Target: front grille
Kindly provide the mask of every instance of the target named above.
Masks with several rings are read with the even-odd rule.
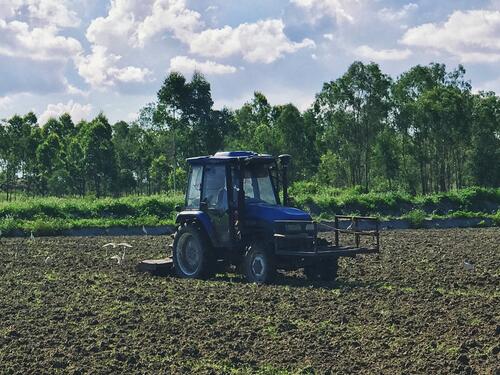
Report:
[[[275,221],[274,237],[275,239],[275,249],[277,252],[282,251],[309,251],[313,252],[315,247],[316,231],[316,225],[313,230],[306,231],[306,226],[315,223],[311,221],[284,221]],[[292,231],[285,229],[287,228],[293,228]]]
[[[276,244],[276,251],[314,251],[314,239],[306,238],[275,238]]]

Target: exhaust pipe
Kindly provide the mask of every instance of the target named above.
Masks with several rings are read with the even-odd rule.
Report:
[[[282,175],[283,193],[283,205],[286,206],[288,205],[288,166],[292,157],[288,154],[283,154],[278,156],[280,163]]]

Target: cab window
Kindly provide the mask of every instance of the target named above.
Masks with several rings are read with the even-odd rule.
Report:
[[[190,174],[187,192],[186,207],[188,209],[198,209],[200,202],[201,187],[203,167],[201,166],[193,166]]]
[[[249,201],[259,202],[263,202],[271,204],[277,204],[275,192],[271,179],[269,168],[270,166],[258,164],[257,165],[251,166],[245,169],[243,182],[245,194],[245,199]]]
[[[228,209],[226,182],[226,167],[223,165],[210,165],[205,167],[205,173],[203,181],[203,195],[202,200],[207,203],[209,209],[214,209],[224,211]]]

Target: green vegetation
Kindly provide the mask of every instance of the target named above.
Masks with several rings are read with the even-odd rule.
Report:
[[[406,193],[396,192],[380,192],[362,193],[362,189],[358,188],[350,189],[342,189],[326,187],[310,182],[296,182],[289,191],[297,206],[307,209],[314,215],[326,217],[331,217],[336,214],[349,214],[372,215],[391,217],[400,217],[410,213],[417,214],[414,210],[422,211],[421,216],[433,216],[470,217],[476,213],[481,215],[496,213],[500,205],[500,188],[486,188],[474,187],[442,193],[412,196]]]
[[[97,199],[89,197],[83,198],[40,198],[24,199],[20,201],[0,202],[0,230],[7,235],[12,233],[16,230],[21,230],[27,233],[32,232],[36,234],[53,234],[65,229],[88,228],[93,227],[106,228],[114,226],[130,227],[135,226],[153,226],[173,224],[175,216],[175,205],[183,205],[183,196],[178,194],[166,196],[162,195],[116,198],[101,198]]]
[[[383,73],[377,64],[354,62],[341,77],[324,83],[313,104],[308,110],[301,112],[292,104],[271,106],[264,94],[256,92],[251,100],[238,109],[214,109],[210,84],[200,73],[195,73],[189,82],[182,74],[171,72],[159,88],[155,101],[146,105],[141,112],[138,121],[110,123],[102,112],[92,121],[75,124],[67,113],[42,125],[33,113],[0,120],[0,190],[10,200],[17,194],[32,196],[64,196],[73,195],[118,196],[134,194],[149,195],[182,190],[186,181],[186,157],[211,154],[220,150],[241,149],[273,154],[289,153],[293,156],[290,175],[292,181],[311,181],[325,187],[325,192],[310,200],[335,212],[333,203],[348,207],[360,204],[360,210],[379,211],[377,205],[393,206],[409,200],[408,195],[451,192],[444,196],[422,197],[422,209],[428,213],[425,201],[434,206],[433,199],[449,199],[453,206],[457,197],[453,190],[474,186],[498,188],[500,183],[500,98],[493,92],[473,93],[462,66],[450,71],[442,63],[413,67],[395,79]],[[335,201],[336,192],[354,188],[355,194],[342,193],[342,201]],[[389,192],[387,196],[380,195],[370,196],[371,192]],[[406,212],[406,207],[396,209]]]
[[[426,218],[442,218],[447,217],[492,219],[495,225],[500,225],[500,189],[486,188],[470,188],[444,193],[413,197],[403,193],[361,193],[359,189],[348,189],[326,188],[314,183],[297,182],[289,189],[296,206],[307,210],[318,219],[331,220],[335,214],[350,214],[373,215],[386,218],[400,217],[409,220],[413,227],[421,227]],[[98,227],[98,228],[166,225],[173,224],[175,216],[175,205],[183,205],[183,197],[180,193],[171,195],[133,196],[118,198],[57,198],[53,197],[39,198],[24,198],[18,201],[0,202],[0,230],[7,236],[19,229],[26,233],[43,234],[53,234],[69,229]]]
[[[410,226],[413,228],[420,228],[422,227],[426,217],[425,211],[424,211],[420,209],[414,209],[404,216],[404,218],[408,220],[410,222]]]
[[[262,93],[256,92],[251,100],[238,109],[214,109],[210,84],[201,74],[195,73],[189,82],[182,74],[171,72],[157,92],[156,100],[143,108],[138,121],[110,123],[102,112],[93,121],[74,124],[68,113],[41,125],[33,113],[0,120],[0,198],[7,201],[0,204],[0,230],[8,234],[18,230],[47,234],[74,228],[171,224],[175,215],[174,206],[182,203],[181,191],[185,188],[187,172],[186,157],[210,154],[223,149],[245,149],[276,155],[288,153],[293,156],[289,177],[294,183],[290,190],[296,206],[308,210],[318,219],[330,219],[336,214],[376,215],[385,218],[404,217],[415,227],[422,226],[426,218],[458,217],[487,219],[500,226],[500,98],[494,93],[473,93],[462,66],[449,72],[443,64],[413,67],[395,80],[382,72],[377,64],[354,62],[342,76],[324,84],[311,107],[302,113],[292,104],[272,106]]]

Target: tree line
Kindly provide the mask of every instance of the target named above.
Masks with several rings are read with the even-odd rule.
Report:
[[[213,109],[210,83],[197,71],[189,81],[180,73],[172,72],[167,76],[157,94],[156,100],[143,108],[137,121],[111,124],[102,112],[94,120],[74,123],[68,114],[49,119],[45,124],[38,124],[35,114],[17,115],[0,121],[0,188],[9,195],[16,191],[29,195],[98,195],[149,194],[182,189],[186,182],[186,157],[211,154],[220,150],[249,150],[276,155],[287,152],[293,156],[291,179],[314,181],[318,184],[339,187],[358,187],[364,191],[401,190],[412,194],[442,192],[473,185],[498,187],[500,183],[500,98],[493,92],[473,93],[462,66],[448,72],[444,64],[416,65],[395,79],[384,73],[376,63],[354,62],[340,78],[325,83],[309,109],[301,113],[293,104],[271,105],[263,93],[256,92],[251,100],[238,109]]]

